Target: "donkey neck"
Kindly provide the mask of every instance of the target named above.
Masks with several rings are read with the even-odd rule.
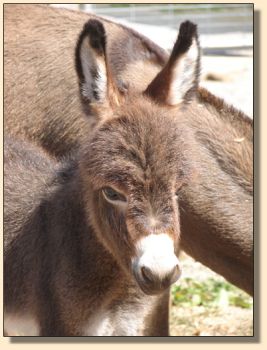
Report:
[[[253,123],[252,119],[248,117],[245,113],[226,103],[223,99],[219,97],[214,95],[203,87],[199,87],[198,92],[198,100],[200,104],[204,104],[206,108],[208,108],[212,113],[214,117],[214,115],[225,123],[229,125],[230,124],[233,129],[236,133],[242,134],[248,140],[252,142],[253,138]]]

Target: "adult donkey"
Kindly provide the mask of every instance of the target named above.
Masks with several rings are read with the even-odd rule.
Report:
[[[195,134],[195,140],[198,144],[198,155],[199,163],[198,176],[192,185],[180,192],[181,223],[182,227],[181,242],[185,251],[195,258],[249,293],[253,294],[253,253],[252,188],[253,128],[252,121],[243,114],[202,88],[199,88],[194,97],[199,104],[199,113],[190,113],[186,122]],[[33,5],[10,5],[6,4],[4,8],[5,60],[5,130],[14,135],[23,135],[40,144],[53,154],[59,156],[67,154],[78,146],[80,142],[91,130],[81,114],[79,99],[76,90],[76,77],[72,66],[74,47],[80,26],[90,15],[78,12]],[[126,90],[142,91],[166,62],[168,54],[139,34],[106,20],[101,20],[107,30],[107,54],[111,69],[122,92]],[[84,107],[87,113],[89,107]]]
[[[8,334],[13,335],[8,328],[10,320],[23,317],[32,322],[31,332],[44,336],[62,336],[101,335],[129,336],[146,335],[153,336],[168,335],[167,329],[157,322],[163,299],[171,284],[179,278],[181,271],[178,259],[180,230],[178,196],[182,187],[187,185],[196,172],[191,154],[196,150],[190,130],[184,125],[184,121],[193,110],[186,103],[197,79],[199,50],[196,26],[188,21],[181,24],[179,35],[167,64],[142,93],[124,94],[119,91],[111,73],[106,58],[106,42],[104,26],[98,21],[90,20],[84,27],[77,44],[76,63],[82,101],[86,106],[90,105],[98,119],[96,126],[74,158],[58,165],[43,152],[26,143],[7,138],[5,149],[5,233],[4,287],[5,325]]]

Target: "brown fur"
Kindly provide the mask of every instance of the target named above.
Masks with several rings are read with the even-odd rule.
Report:
[[[101,309],[107,307],[114,312],[119,308],[124,309],[124,305],[129,297],[134,310],[130,307],[131,312],[136,312],[139,303],[150,305],[149,297],[144,295],[131,279],[124,272],[111,254],[102,245],[96,237],[84,211],[83,204],[88,199],[82,194],[77,166],[55,167],[52,161],[44,157],[41,151],[30,145],[10,139],[5,143],[5,235],[6,239],[4,271],[5,278],[4,291],[5,314],[12,313],[31,313],[40,324],[40,335],[47,336],[66,336],[83,335],[80,328]],[[29,161],[36,172],[28,167]],[[14,195],[18,207],[14,208]],[[42,169],[42,174],[38,174],[37,169]],[[154,328],[149,335],[161,335],[153,333]],[[16,218],[15,222],[11,220],[12,216]],[[34,203],[29,201],[34,197]],[[31,192],[27,189],[30,184]],[[9,336],[14,335],[11,330]],[[23,148],[24,155],[20,154]],[[11,161],[11,155],[15,155]],[[142,331],[147,332],[148,328]]]
[[[217,112],[210,108],[202,115],[202,111],[205,106],[191,106],[192,113],[189,122],[190,127],[194,131],[196,142],[198,143],[197,162],[198,176],[192,184],[186,188],[180,197],[181,211],[181,240],[183,249],[195,258],[208,266],[225,277],[231,282],[253,295],[253,165],[253,144],[251,139],[247,139],[241,123],[238,128],[233,128],[231,121],[222,119]],[[243,138],[241,142],[235,141]]]
[[[181,214],[182,228],[181,239],[184,249],[195,258],[249,293],[253,292],[252,194],[252,149],[253,128],[252,121],[243,114],[210,93],[206,89],[198,88],[198,101],[201,106],[195,105],[199,113],[191,113],[186,122],[191,129],[195,130],[196,140],[199,145],[197,158],[199,162],[199,182],[205,180],[206,186],[187,187],[183,192],[182,201],[183,207]],[[91,129],[80,115],[73,66],[73,54],[75,38],[88,15],[72,11],[54,9],[31,5],[5,5],[5,129],[16,135],[27,135],[56,155],[68,154]],[[109,55],[111,64],[118,79],[133,85],[140,91],[145,88],[150,79],[158,73],[159,65],[166,61],[167,55],[155,44],[147,42],[142,36],[135,34],[135,40],[132,32],[116,29],[121,33],[115,38],[114,28],[123,28],[105,21],[110,45]],[[41,77],[44,85],[37,95],[35,77]],[[38,54],[38,44],[33,48],[34,43],[39,43],[38,37],[42,37],[42,55]],[[60,43],[61,50],[56,49]]]
[[[68,154],[70,149],[76,149],[81,141],[91,130],[91,124],[85,121],[80,105],[76,75],[74,67],[74,56],[75,44],[82,26],[87,20],[96,16],[80,12],[54,8],[42,5],[24,5],[4,4],[4,57],[5,75],[4,90],[5,116],[5,131],[12,135],[25,137],[48,149],[50,153],[58,157]],[[132,61],[139,62],[156,74],[166,54],[159,48],[151,50],[152,43],[132,30],[103,19],[104,24],[108,34],[107,48],[113,74],[116,78],[118,86],[131,85],[135,78],[139,79],[135,71],[129,76],[126,70],[126,65]],[[139,91],[143,90],[145,86],[139,86]],[[140,71],[140,79],[144,74]],[[32,56],[29,56],[29,47]]]
[[[118,106],[112,106],[112,114],[100,108],[95,130],[82,145],[79,155],[61,164],[56,162],[35,146],[6,137],[5,152],[5,226],[4,293],[5,315],[27,313],[36,319],[42,336],[77,336],[87,334],[84,328],[88,322],[91,328],[89,335],[98,335],[98,327],[94,328],[94,321],[103,311],[109,315],[113,331],[102,330],[100,335],[168,335],[168,309],[166,303],[170,284],[180,276],[178,264],[165,273],[150,269],[143,273],[136,263],[138,256],[138,243],[143,238],[165,234],[173,243],[173,256],[179,252],[180,227],[176,194],[192,177],[194,164],[187,157],[195,149],[190,131],[184,126],[183,117],[187,110],[181,106],[173,108],[157,103],[158,96],[149,97],[142,93],[125,95]],[[85,92],[83,85],[90,76],[86,71],[86,64],[95,72],[95,80],[85,91],[95,99],[83,103],[103,104],[103,99],[109,99],[114,85],[110,83],[113,79],[108,68],[105,97],[98,92],[99,84],[97,77],[101,63],[105,62],[106,48],[104,37],[104,28],[100,22],[91,20],[85,27],[78,42],[76,54],[81,57],[76,68],[79,75],[81,94]],[[114,188],[128,199],[123,210],[106,200],[103,191],[108,186]],[[189,30],[192,25],[189,21],[184,30]],[[151,224],[151,215],[155,218],[156,224]],[[160,260],[163,253],[159,248]],[[89,89],[95,89],[95,96]]]

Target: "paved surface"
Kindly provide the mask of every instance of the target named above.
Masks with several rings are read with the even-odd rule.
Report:
[[[227,102],[232,104],[244,112],[252,118],[253,116],[253,57],[251,55],[246,57],[220,56],[204,56],[202,60],[202,67],[201,84],[217,96],[224,98]],[[206,79],[212,76],[215,80]]]

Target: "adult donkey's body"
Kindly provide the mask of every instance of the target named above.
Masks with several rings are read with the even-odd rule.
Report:
[[[252,176],[253,136],[252,121],[243,114],[225,104],[204,89],[199,88],[197,95],[200,109],[198,113],[192,112],[185,121],[194,132],[198,147],[199,172],[192,185],[184,189],[180,195],[182,235],[181,242],[184,249],[195,258],[249,293],[253,294],[253,269]],[[14,135],[23,135],[40,144],[56,156],[66,155],[78,146],[83,137],[91,131],[91,126],[85,122],[80,111],[80,103],[76,89],[76,77],[72,66],[75,41],[80,27],[88,18],[87,14],[32,5],[5,5],[5,130]],[[112,71],[122,89],[142,91],[147,84],[168,58],[166,53],[157,46],[144,38],[115,24],[103,20],[108,36],[108,57]]]
[[[4,91],[5,113],[8,117],[5,118],[5,130],[15,136],[23,136],[42,146],[55,156],[60,157],[77,148],[83,137],[91,131],[92,125],[85,121],[81,108],[74,65],[74,57],[75,45],[81,28],[87,20],[96,16],[76,11],[65,10],[42,5],[22,5],[4,4],[4,40],[5,44],[4,61],[5,70]],[[153,43],[131,30],[106,20],[102,20],[107,32],[107,49],[110,66],[118,84],[124,90],[124,85],[132,83],[141,92],[161,67],[164,57],[164,51],[159,48],[155,50],[150,49]],[[144,69],[147,77],[144,82]],[[130,70],[131,62],[134,68]],[[93,124],[94,119],[90,119]]]
[[[188,21],[181,24],[180,32],[167,65],[142,93],[130,94],[122,93],[114,80],[106,58],[106,39],[103,25],[98,21],[92,20],[86,23],[77,43],[76,63],[82,103],[93,108],[97,121],[94,128],[73,159],[58,164],[35,146],[16,140],[7,138],[5,148],[5,199],[4,228],[5,232],[4,287],[5,328],[8,335],[15,335],[12,321],[21,318],[32,323],[32,329],[23,335],[59,336],[106,335],[123,336],[153,336],[168,335],[167,309],[164,302],[170,285],[180,277],[181,269],[177,256],[179,252],[180,226],[178,196],[183,186],[187,186],[195,175],[194,157],[188,157],[197,150],[191,132],[184,124],[187,114],[191,112],[187,105],[189,93],[197,84],[199,49],[196,26]],[[190,71],[184,70],[190,63]]]

